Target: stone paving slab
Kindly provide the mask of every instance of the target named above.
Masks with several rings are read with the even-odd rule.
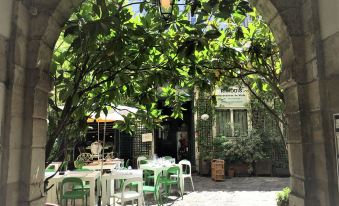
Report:
[[[194,176],[193,178],[195,189],[194,193],[191,190],[190,181],[186,178],[185,185],[186,193],[183,199],[171,195],[164,205],[183,206],[256,206],[276,206],[276,193],[284,188],[284,187],[289,186],[289,178],[263,177],[238,177],[217,182],[213,181],[208,177]],[[151,194],[146,197],[146,205],[156,205]],[[177,195],[174,192],[173,195]]]
[[[185,194],[182,200],[176,191],[176,187],[172,188],[172,192],[168,199],[164,199],[164,206],[276,206],[276,195],[278,191],[280,191],[285,187],[289,186],[290,183],[289,178],[265,177],[238,177],[216,182],[209,177],[195,176],[193,178],[195,190],[193,193],[189,179],[185,179]],[[156,206],[153,194],[147,194],[145,197],[146,205]],[[131,206],[131,202],[125,205]],[[113,205],[112,199],[111,197],[111,205]],[[75,205],[82,205],[78,203]],[[121,205],[117,203],[116,206]]]

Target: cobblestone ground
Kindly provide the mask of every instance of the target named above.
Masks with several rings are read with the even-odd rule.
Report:
[[[276,204],[275,197],[276,199],[276,193],[286,186],[289,186],[289,178],[263,177],[239,177],[217,182],[211,180],[211,178],[198,176],[194,176],[193,178],[195,189],[194,193],[191,190],[190,181],[186,178],[185,185],[186,192],[182,200],[174,190],[172,194],[178,196],[171,196],[167,199],[164,202],[166,206],[172,205],[173,206],[275,206]],[[153,194],[146,195],[146,205],[156,205],[153,199]]]

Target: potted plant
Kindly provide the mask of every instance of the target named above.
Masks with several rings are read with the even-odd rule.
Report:
[[[232,138],[227,138],[224,144],[225,159],[229,166],[228,169],[234,169],[237,176],[245,176],[253,173],[253,166],[256,161],[265,158],[266,156],[263,149],[263,142],[259,135],[255,131],[251,131],[249,135],[245,136],[240,136]],[[229,172],[232,174],[232,171]]]
[[[274,161],[273,166],[274,171],[273,171],[275,176],[282,177],[286,177],[290,176],[289,170],[288,163],[287,161],[279,160],[278,161]]]
[[[291,189],[289,187],[285,187],[284,189],[283,187],[283,190],[277,193],[276,202],[277,200],[277,206],[289,206],[289,196],[291,192]]]
[[[234,177],[235,175],[235,169],[233,167],[229,167],[227,170],[227,173],[228,177]]]

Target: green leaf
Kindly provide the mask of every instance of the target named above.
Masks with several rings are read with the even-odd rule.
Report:
[[[74,35],[78,28],[78,26],[76,25],[71,25],[66,28],[64,33],[64,37],[67,37],[69,35]]]
[[[253,10],[250,5],[248,1],[243,0],[237,5],[236,10],[237,10],[244,15],[246,15],[248,13],[253,11]]]
[[[237,27],[235,35],[235,39],[238,40],[244,38],[244,34],[241,26],[239,27]]]
[[[95,13],[99,18],[101,16],[101,12],[99,6],[97,4],[93,4],[92,9],[93,13]]]
[[[217,30],[210,30],[206,32],[204,36],[206,37],[204,38],[211,39],[215,39],[220,37],[221,33]]]

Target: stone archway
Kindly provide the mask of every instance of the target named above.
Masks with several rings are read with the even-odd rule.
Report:
[[[315,0],[252,0],[253,4],[263,16],[273,32],[280,48],[283,65],[283,77],[281,81],[285,91],[286,103],[286,110],[290,126],[288,143],[291,177],[292,194],[290,199],[291,205],[330,205],[339,205],[338,184],[336,169],[332,113],[339,113],[339,99],[335,93],[335,86],[339,84],[339,76],[339,62],[330,54],[339,47],[339,35],[334,33],[324,39],[319,30],[324,23],[320,20],[321,8]],[[1,73],[1,80],[4,93],[4,114],[0,113],[2,119],[0,144],[1,160],[1,182],[0,205],[42,205],[41,195],[44,167],[44,150],[47,125],[47,100],[51,85],[48,74],[49,66],[54,46],[63,24],[71,15],[73,8],[77,8],[82,0],[37,0],[33,1],[25,0],[23,1],[13,1],[13,11],[9,21],[11,21],[11,34],[9,39],[0,40],[0,57],[5,60],[0,65],[5,68]]]

